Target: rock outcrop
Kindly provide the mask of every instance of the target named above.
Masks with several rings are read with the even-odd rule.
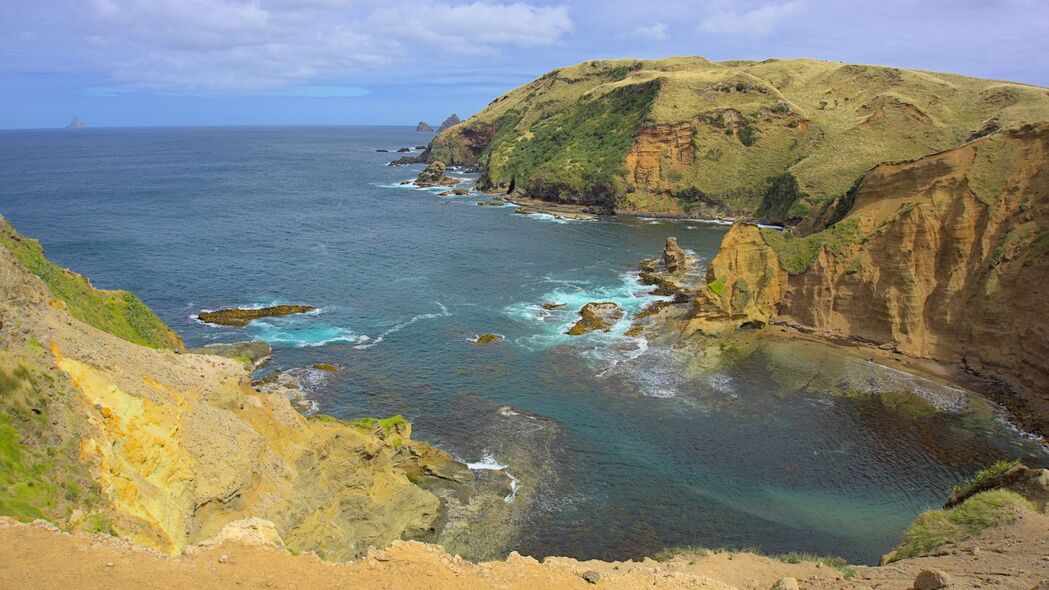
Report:
[[[461,119],[457,115],[453,113],[444,120],[440,126],[437,131],[439,133],[443,131],[461,123]]]
[[[675,274],[685,270],[686,266],[686,254],[682,248],[678,245],[676,237],[671,236],[667,238],[663,254],[663,258],[664,264],[668,272]]]
[[[999,131],[960,147],[909,162],[881,164],[870,171],[841,207],[848,212],[840,221],[819,233],[801,238],[744,224],[733,225],[709,268],[707,286],[697,294],[692,329],[713,334],[755,322],[781,321],[823,334],[885,345],[911,356],[958,364],[981,375],[1006,381],[1019,389],[1037,393],[1027,399],[1041,417],[1027,425],[1040,432],[1049,431],[1049,363],[1049,314],[1045,313],[1046,286],[1043,278],[1049,270],[1049,123]]]
[[[442,161],[434,161],[427,166],[415,179],[414,184],[419,187],[450,186],[454,186],[460,182],[456,179],[445,175],[446,167]]]
[[[583,335],[595,331],[609,331],[621,319],[625,316],[625,312],[615,302],[589,302],[582,307],[579,312],[581,318],[565,333],[575,336]]]
[[[208,323],[233,327],[245,327],[253,320],[266,317],[280,317],[311,312],[317,308],[304,305],[278,305],[259,308],[232,308],[213,311],[202,311],[196,316],[200,321]]]
[[[432,126],[425,122],[420,121],[417,125],[415,130],[418,132],[432,132],[435,130]]]
[[[396,539],[429,536],[441,512],[439,498],[419,485],[447,485],[470,474],[445,453],[411,439],[410,425],[401,418],[347,422],[324,416],[304,417],[282,396],[253,391],[249,366],[237,360],[206,354],[179,354],[177,350],[155,350],[76,320],[42,280],[27,270],[11,248],[27,242],[5,224],[8,239],[0,249],[0,366],[6,394],[0,398],[7,452],[0,478],[14,468],[22,483],[41,493],[29,496],[16,487],[0,486],[0,509],[29,519],[45,517],[73,530],[105,530],[167,553],[178,553],[185,547],[216,536],[230,523],[256,517],[272,522],[286,546],[297,551],[314,551],[329,559],[347,559]],[[8,421],[22,403],[31,403],[40,421]],[[107,292],[83,291],[80,298],[106,300]]]

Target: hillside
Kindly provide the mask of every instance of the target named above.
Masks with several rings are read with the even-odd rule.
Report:
[[[869,343],[913,357],[943,361],[1012,386],[999,398],[1029,430],[1049,435],[1049,365],[1049,314],[1045,314],[1045,277],[1049,270],[1049,123],[1000,131],[962,146],[909,162],[879,165],[864,176],[843,207],[848,213],[827,229],[803,238],[746,224],[735,224],[725,237],[693,302],[689,331],[713,335],[747,326],[782,323],[834,338]]]
[[[844,64],[812,60],[786,60],[712,62],[695,56],[656,60],[593,61],[555,70],[492,101],[482,112],[438,134],[423,157],[451,164],[477,165],[481,171],[480,187],[610,209],[752,216],[793,221],[823,214],[827,203],[844,196],[866,171],[879,163],[913,159],[950,148],[997,129],[1049,119],[1049,90],[1020,84],[887,67]]]
[[[439,498],[430,490],[439,485],[455,486],[471,477],[469,471],[442,452],[410,438],[411,426],[401,418],[345,422],[324,416],[303,417],[284,396],[253,391],[249,366],[240,360],[180,352],[177,336],[132,294],[94,290],[86,280],[47,261],[38,243],[21,236],[0,218],[0,513],[26,520],[44,518],[69,530],[110,533],[170,554],[216,535],[230,522],[256,517],[271,521],[289,548],[335,559],[355,558],[369,546],[431,534],[441,511]]]

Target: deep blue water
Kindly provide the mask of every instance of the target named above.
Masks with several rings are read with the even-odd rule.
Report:
[[[406,415],[422,437],[471,462],[486,460],[533,473],[514,500],[523,506],[510,548],[529,554],[632,558],[668,545],[753,546],[769,551],[808,550],[870,563],[892,547],[914,514],[941,503],[952,483],[996,457],[1037,452],[965,393],[814,346],[766,348],[732,365],[702,369],[665,349],[622,337],[627,321],[611,333],[573,338],[561,334],[585,301],[613,299],[634,313],[653,298],[633,280],[637,261],[658,255],[668,234],[708,261],[726,228],[714,224],[627,219],[570,223],[514,213],[513,208],[475,206],[479,196],[449,198],[396,184],[419,170],[383,166],[396,155],[374,151],[426,143],[432,136],[397,127],[347,128],[205,128],[0,132],[0,211],[24,234],[41,239],[50,258],[89,276],[97,287],[132,289],[192,345],[263,337],[274,346],[277,369],[332,361],[344,371],[310,391],[321,411],[342,417]],[[204,325],[191,318],[198,310],[279,302],[319,306],[316,314],[259,322],[241,331]],[[916,391],[947,411],[915,417],[889,408],[877,398],[831,395],[844,374],[885,392]],[[536,432],[502,426],[496,410],[505,405],[535,417]],[[467,340],[488,331],[507,337],[499,346],[479,348]],[[567,302],[565,310],[543,314],[539,303]],[[822,386],[794,382],[815,370]]]

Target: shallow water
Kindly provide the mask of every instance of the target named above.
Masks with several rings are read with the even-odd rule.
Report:
[[[335,378],[317,381],[311,394],[321,411],[341,417],[403,415],[412,420],[417,437],[432,441],[489,474],[505,473],[513,533],[488,551],[612,558],[638,557],[669,545],[750,546],[774,552],[793,549],[842,555],[855,562],[873,562],[891,547],[915,514],[942,501],[952,484],[998,456],[1025,456],[1044,464],[1042,451],[996,419],[992,410],[966,392],[811,344],[765,343],[704,362],[622,336],[630,317],[609,333],[573,338],[563,334],[585,301],[614,300],[633,314],[655,298],[633,279],[637,261],[658,255],[669,234],[706,264],[727,228],[719,224],[635,219],[579,222],[474,205],[480,196],[450,197],[398,185],[420,168],[385,168],[394,155],[373,151],[425,143],[431,137],[405,128],[352,128],[221,128],[0,132],[0,210],[25,234],[42,239],[49,257],[91,277],[96,287],[132,289],[192,345],[259,337],[273,344],[277,369],[330,361],[345,367]],[[190,317],[201,309],[300,302],[321,308],[312,314],[256,322],[242,330],[203,325]],[[500,345],[479,347],[468,340],[487,331],[506,337]],[[562,310],[543,311],[543,302],[566,303]],[[502,405],[519,409],[518,414],[499,414]]]

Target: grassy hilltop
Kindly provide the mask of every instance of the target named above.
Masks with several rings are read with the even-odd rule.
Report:
[[[1023,123],[1049,120],[1049,90],[1021,84],[887,67],[844,64],[814,60],[710,61],[696,56],[656,60],[593,61],[555,70],[494,100],[480,113],[436,136],[425,157],[451,164],[478,164],[483,187],[519,191],[545,199],[644,211],[703,211],[789,220],[832,216],[831,202],[845,195],[865,171],[882,162],[908,160],[961,145],[975,137]]]

